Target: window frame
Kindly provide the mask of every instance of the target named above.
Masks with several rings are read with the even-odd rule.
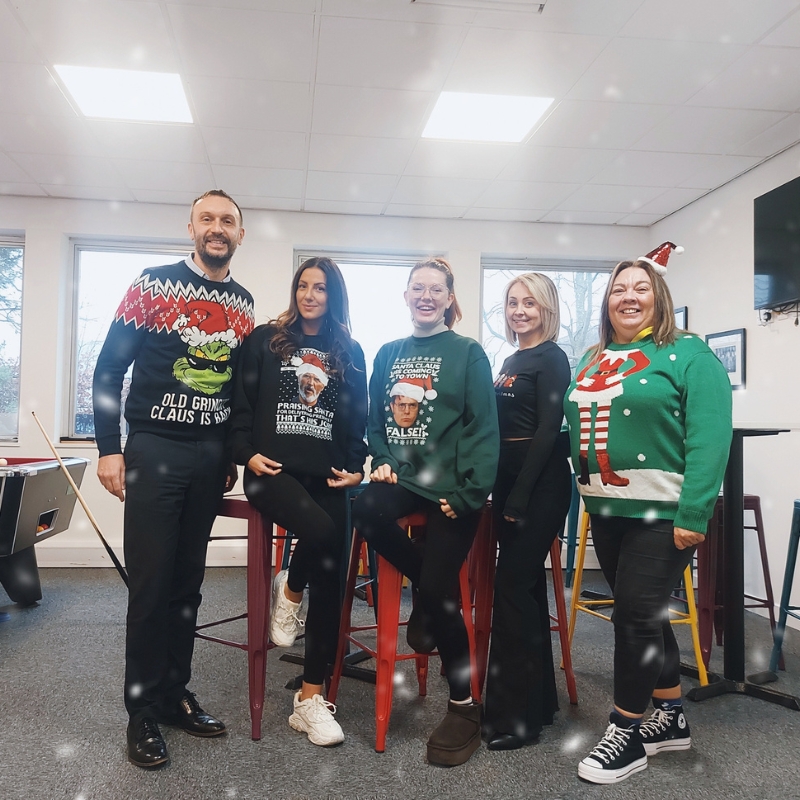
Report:
[[[20,292],[20,331],[19,336],[20,340],[19,357],[20,383],[17,402],[17,435],[0,435],[0,446],[19,444],[19,438],[21,392],[22,358],[22,343],[24,332],[25,273],[26,243],[24,235],[2,234],[0,238],[0,247],[22,250],[22,272]]]
[[[80,279],[81,253],[86,252],[131,253],[164,256],[163,264],[174,263],[192,253],[193,246],[185,241],[167,240],[161,241],[128,239],[120,240],[76,238],[69,241],[72,252],[72,268],[70,274],[71,286],[69,287],[71,298],[69,309],[69,334],[67,338],[69,349],[67,362],[69,366],[67,380],[68,401],[64,406],[62,429],[65,433],[60,440],[67,442],[95,442],[94,434],[77,434],[75,428],[77,410],[76,405],[77,393],[79,325],[80,315]],[[118,297],[115,302],[115,309],[123,297]]]

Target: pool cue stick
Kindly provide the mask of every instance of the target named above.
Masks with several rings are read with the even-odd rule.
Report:
[[[126,571],[103,535],[95,518],[63,461],[35,412],[31,412],[34,419],[46,440],[51,451],[58,462],[62,470],[94,529],[126,586],[129,586],[128,576]]]

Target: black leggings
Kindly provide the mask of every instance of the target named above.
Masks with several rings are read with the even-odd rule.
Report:
[[[324,478],[304,476],[297,477],[284,473],[273,476],[258,476],[245,468],[244,487],[247,498],[261,513],[294,535],[297,540],[289,567],[288,586],[292,592],[302,592],[307,585],[309,589],[308,611],[305,628],[305,658],[304,681],[314,686],[324,683],[327,665],[335,659],[341,609],[341,569],[345,546],[347,493],[343,490],[328,487]]]
[[[466,700],[471,695],[469,649],[465,625],[459,607],[458,578],[460,569],[471,547],[479,521],[479,512],[452,520],[442,512],[439,504],[426,499],[397,484],[371,483],[355,501],[353,513],[354,525],[375,550],[412,581],[419,593],[418,599],[431,618],[435,639],[449,685],[451,700]],[[398,519],[418,511],[428,512],[427,531],[424,547],[416,546],[396,523]]]
[[[614,594],[613,620],[615,633],[614,672],[614,704],[621,709],[636,714],[644,714],[654,689],[674,688],[680,681],[680,658],[678,646],[669,619],[669,598],[694,554],[695,547],[678,550],[673,541],[673,521],[667,520],[645,521],[641,519],[621,517],[606,517],[592,514],[591,521],[593,543],[602,571]]]

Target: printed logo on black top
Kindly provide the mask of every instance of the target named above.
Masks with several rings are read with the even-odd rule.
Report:
[[[281,434],[294,434],[307,435],[328,441],[332,441],[332,424],[338,393],[337,381],[329,372],[328,354],[311,348],[301,348],[290,359],[281,363],[279,392],[276,416],[276,433]]]
[[[426,357],[397,358],[389,373],[389,379],[385,386],[388,401],[384,407],[386,414],[386,435],[388,444],[411,445],[424,445],[428,436],[428,428],[435,410],[432,402],[439,395],[433,385],[439,381],[439,373],[442,361],[441,357]]]
[[[517,379],[517,375],[508,375],[502,372],[493,383],[498,396],[509,397],[516,397],[512,387]]]

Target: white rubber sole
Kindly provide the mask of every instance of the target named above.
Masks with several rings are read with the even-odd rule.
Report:
[[[649,743],[643,742],[644,749],[647,755],[650,756],[663,752],[687,750],[691,748],[691,737]]]
[[[306,734],[311,742],[316,745],[326,747],[334,746],[340,744],[344,741],[344,736],[343,732],[324,737],[319,735],[316,731],[308,729],[304,720],[298,715],[293,713],[288,720],[291,727],[295,730]]]
[[[623,768],[615,770],[604,769],[580,762],[578,768],[578,773],[579,777],[589,782],[599,784],[614,784],[622,781],[634,774],[647,768],[647,758],[646,756],[629,764]]]

